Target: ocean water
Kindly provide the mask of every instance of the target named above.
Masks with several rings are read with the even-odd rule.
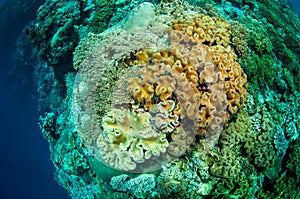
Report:
[[[18,1],[2,0],[0,3],[0,93],[0,136],[0,152],[1,156],[0,167],[0,199],[7,199],[36,198],[51,199],[56,198],[63,199],[69,197],[65,190],[57,184],[53,177],[54,168],[50,159],[49,146],[47,140],[43,138],[42,134],[38,126],[38,117],[37,88],[33,77],[35,60],[34,51],[30,51],[31,45],[22,46],[22,39],[21,34],[24,29],[31,21],[35,20],[37,8],[45,2],[43,1]],[[300,2],[297,0],[292,0],[291,3],[300,16]],[[22,48],[28,49],[24,52]]]
[[[25,60],[19,56],[23,53],[21,49],[17,50],[17,47],[24,38],[20,38],[22,31],[30,22],[36,18],[36,12],[38,8],[44,1],[19,0],[15,1],[5,0],[1,0],[0,3],[0,61],[0,110],[0,122],[1,128],[0,133],[1,137],[0,142],[0,152],[1,156],[0,165],[0,199],[13,199],[30,198],[34,199],[41,198],[49,199],[58,198],[70,198],[64,189],[59,186],[53,177],[54,168],[50,160],[49,147],[47,141],[43,138],[38,125],[38,107],[36,95],[37,88],[33,80],[34,62],[30,62],[30,54],[26,54]]]
[[[293,7],[298,14],[299,16],[300,14],[300,2],[295,0],[292,0],[290,1],[293,6]]]

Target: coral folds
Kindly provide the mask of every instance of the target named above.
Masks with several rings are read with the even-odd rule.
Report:
[[[230,35],[229,24],[223,19],[206,16],[202,14],[194,17],[189,21],[174,20],[168,28],[156,27],[130,31],[117,30],[116,32],[112,31],[98,38],[94,36],[82,43],[75,55],[75,63],[79,63],[79,74],[74,89],[74,101],[73,110],[78,132],[83,142],[97,158],[105,164],[119,170],[134,172],[140,172],[158,168],[167,162],[184,154],[189,147],[193,143],[196,136],[200,136],[203,141],[203,146],[208,149],[216,144],[229,116],[238,110],[246,96],[246,76],[236,59],[236,54],[229,48]],[[93,46],[81,62],[81,50],[87,45]],[[127,49],[121,47],[131,42]],[[139,42],[136,39],[144,36],[143,40]],[[105,89],[105,84],[111,85]],[[109,100],[104,105],[103,100]],[[136,43],[132,44],[132,38]]]
[[[39,21],[29,32],[33,42],[37,44],[40,57],[45,63],[38,68],[39,95],[43,97],[41,106],[46,110],[40,124],[45,138],[49,141],[58,182],[75,198],[266,198],[299,198],[299,169],[298,164],[300,115],[299,95],[299,38],[300,20],[285,1],[237,0],[217,1],[198,0],[194,1],[168,0],[161,1],[127,0],[108,1],[98,0],[64,2],[49,0],[39,11]],[[49,15],[48,24],[41,23]]]

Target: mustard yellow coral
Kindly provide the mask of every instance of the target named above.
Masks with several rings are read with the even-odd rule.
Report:
[[[169,29],[164,29],[158,35],[152,34],[159,29],[143,28],[146,34],[133,31],[126,35],[120,30],[110,36],[104,36],[91,52],[87,60],[80,62],[79,68],[83,74],[78,79],[79,83],[75,85],[74,109],[76,109],[74,117],[80,137],[97,159],[116,169],[128,171],[142,171],[145,165],[162,166],[155,161],[160,160],[165,161],[184,154],[187,148],[194,142],[194,138],[197,134],[202,141],[204,137],[207,146],[213,146],[218,142],[219,136],[230,115],[235,113],[243,103],[246,93],[246,76],[237,61],[237,57],[231,45],[231,34],[230,25],[225,19],[200,15],[191,18],[187,21],[179,20],[169,23]],[[147,42],[143,44],[143,35]],[[80,88],[81,83],[86,89]],[[124,49],[129,46],[128,52]],[[109,39],[114,37],[118,40]]]
[[[152,103],[151,97],[152,98],[154,94],[154,89],[152,85],[147,83],[142,85],[141,86],[141,81],[139,78],[135,77],[130,79],[130,82],[128,82],[128,88],[129,90],[132,94],[133,98],[137,100],[138,102],[146,104],[145,105],[145,107],[147,107],[151,105]]]
[[[232,34],[230,29],[231,24],[224,19],[200,15],[187,22],[183,21],[175,20],[168,32],[170,43],[169,48],[154,52],[147,50],[137,52],[134,61],[130,62],[136,65],[150,64],[149,63],[161,64],[172,67],[193,89],[194,94],[196,98],[192,103],[178,102],[179,109],[188,110],[185,116],[193,110],[198,109],[198,117],[192,116],[199,121],[197,125],[197,134],[205,136],[213,146],[217,141],[220,133],[229,116],[237,111],[242,104],[246,97],[246,76],[237,60],[237,56],[231,46],[230,47]],[[168,88],[160,86],[156,88],[156,95],[161,95],[160,88],[164,93],[162,100],[171,98],[174,90],[173,86]],[[185,95],[186,91],[176,93]],[[151,76],[150,78],[157,78],[157,76]]]

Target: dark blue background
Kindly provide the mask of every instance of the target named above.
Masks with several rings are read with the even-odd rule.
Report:
[[[14,54],[16,50],[16,41],[23,29],[28,23],[36,18],[37,7],[45,1],[19,0],[0,0],[0,91],[0,189],[0,199],[64,199],[70,198],[64,189],[57,184],[53,177],[54,168],[50,158],[49,147],[47,141],[43,138],[38,126],[38,114],[36,98],[36,87],[32,80],[33,72],[33,65],[22,63],[22,60],[17,60]]]
[[[35,199],[41,198],[46,199],[52,199],[56,198],[60,199],[69,198],[64,189],[59,186],[53,179],[54,168],[50,159],[49,149],[47,141],[43,138],[38,126],[38,115],[36,97],[36,87],[32,80],[33,70],[33,66],[25,64],[21,62],[16,62],[12,56],[15,51],[15,43],[22,30],[30,21],[35,19],[35,14],[38,7],[44,1],[20,0],[8,1],[0,0],[0,78],[0,159],[0,199],[22,199],[26,198]],[[292,0],[295,9],[300,13],[300,0]]]
[[[300,17],[300,1],[298,0],[290,0],[291,3],[298,14]]]

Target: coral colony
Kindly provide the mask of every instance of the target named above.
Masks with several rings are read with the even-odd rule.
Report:
[[[299,156],[300,152],[299,130],[300,42],[300,20],[286,2],[252,0],[206,1],[110,1],[93,0],[85,1],[47,1],[38,11],[37,23],[30,28],[30,39],[38,48],[40,63],[35,69],[38,77],[41,120],[40,125],[44,136],[49,142],[52,160],[56,169],[55,178],[60,185],[65,188],[72,198],[243,198],[300,198]]]

